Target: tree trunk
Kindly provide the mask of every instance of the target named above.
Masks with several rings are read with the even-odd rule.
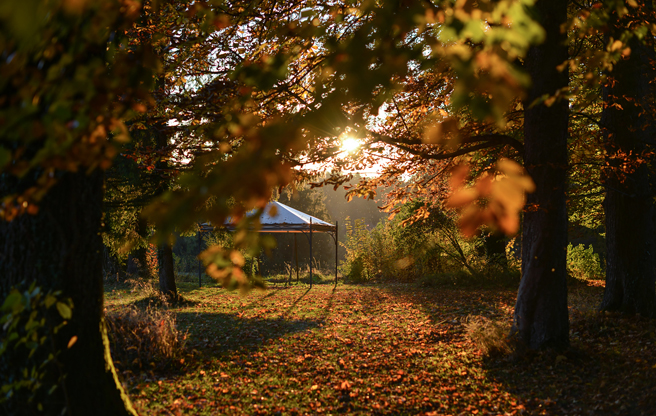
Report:
[[[139,216],[137,227],[137,231],[141,239],[140,244],[144,244],[142,240],[146,240],[145,245],[135,250],[134,257],[135,255],[138,265],[138,275],[141,279],[148,280],[155,277],[155,273],[148,259],[147,251],[148,253],[148,230],[147,221],[143,218]]]
[[[129,254],[126,263],[127,263],[126,270],[126,274],[131,277],[137,276],[139,273],[140,266],[139,261],[136,256]]]
[[[506,252],[506,242],[505,235],[502,233],[497,231],[495,232],[489,232],[487,236],[484,237],[485,254],[488,264],[492,265],[495,264],[501,267],[505,270],[508,268],[508,264]]]
[[[122,282],[124,281],[126,276],[122,269],[121,265],[117,258],[110,253],[108,247],[103,247],[103,277],[105,281]]]
[[[545,94],[553,95],[568,84],[568,75],[566,71],[560,72],[555,68],[567,59],[565,36],[559,27],[566,19],[567,0],[538,0],[535,8],[546,32],[546,39],[543,44],[531,48],[525,60],[525,64],[533,82],[525,107],[525,166],[536,184],[537,191],[527,197],[527,207],[524,217],[522,241],[522,275],[514,315],[513,331],[526,346],[532,349],[550,348],[563,349],[569,345],[569,328],[567,304],[566,269],[567,223],[565,186],[567,171],[568,102],[562,98],[549,106],[542,103],[530,107],[532,102]]]
[[[160,248],[159,253],[160,257],[159,278],[159,285],[160,291],[169,301],[173,301],[177,300],[177,289],[175,280],[173,254],[171,245],[168,243],[164,243]]]
[[[61,174],[58,183],[44,198],[37,215],[24,215],[9,222],[0,222],[0,298],[5,298],[11,286],[24,282],[28,284],[34,281],[44,290],[61,290],[63,296],[70,297],[74,305],[72,319],[55,335],[55,347],[61,352],[58,358],[66,375],[63,389],[57,389],[49,398],[45,412],[66,404],[70,415],[136,415],[118,380],[110,355],[103,314],[102,241],[99,232],[101,226],[103,177],[101,171],[87,175],[83,172]],[[6,176],[0,178],[0,197],[25,186]],[[31,413],[26,403],[17,403],[17,413]],[[7,351],[0,359],[11,360],[11,352]],[[68,344],[74,335],[78,340],[68,349]]]
[[[631,54],[628,59],[622,59],[615,66],[604,88],[604,107],[602,115],[607,162],[604,178],[606,197],[604,203],[606,226],[607,259],[605,292],[600,309],[654,317],[656,310],[656,276],[654,270],[654,209],[653,194],[650,188],[650,171],[647,163],[650,158],[643,155],[649,143],[653,143],[656,132],[652,120],[654,98],[650,84],[655,77],[650,58],[654,51],[635,38],[630,41]],[[621,31],[618,24],[614,29]]]
[[[173,253],[171,244],[167,241],[160,246],[158,251],[159,267],[159,283],[160,293],[165,296],[169,301],[173,301],[177,300],[177,288],[175,283]],[[157,182],[156,189],[154,193],[155,197],[161,196],[170,185],[170,178],[167,173],[169,169],[169,165],[167,160],[163,158],[156,162],[155,166],[161,175],[155,178]],[[168,138],[164,132],[164,126],[163,122],[157,122],[152,127],[152,129],[158,149],[162,152],[167,148],[167,142]]]

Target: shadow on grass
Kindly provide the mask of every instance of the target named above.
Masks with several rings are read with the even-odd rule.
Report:
[[[198,302],[187,299],[178,293],[177,299],[171,300],[167,300],[164,296],[157,294],[153,294],[137,299],[125,305],[128,306],[133,306],[140,309],[153,308],[174,308],[195,306]]]
[[[311,289],[308,286],[308,289],[300,296],[296,299],[294,301],[281,315],[283,318],[289,315],[289,314],[304,297],[309,293]]]
[[[264,303],[269,299],[277,295],[278,294],[278,290],[267,289],[267,294],[261,297],[257,300],[248,304],[248,305],[242,309],[246,310],[254,309],[260,306]]]
[[[656,337],[656,321],[641,318],[606,315],[595,312],[591,305],[597,302],[601,291],[594,287],[582,287],[570,294],[571,315],[570,336],[572,347],[565,352],[543,351],[528,351],[514,357],[500,356],[484,358],[481,364],[488,380],[495,383],[499,390],[510,393],[527,414],[573,415],[586,414],[621,415],[651,415],[656,405],[656,386],[652,380],[656,353],[652,346]],[[512,291],[499,289],[437,289],[414,291],[408,286],[397,285],[383,288],[385,293],[396,303],[410,302],[427,313],[435,330],[445,332],[444,336],[431,339],[446,342],[460,342],[465,338],[464,317],[481,316],[508,322],[516,294]]]
[[[473,316],[482,316],[494,319],[506,319],[510,317],[506,309],[514,305],[516,295],[516,289],[488,288],[475,288],[471,287],[465,288],[420,288],[411,284],[401,285],[380,286],[384,293],[391,296],[400,302],[408,302],[414,304],[427,314],[434,325],[439,325],[446,322],[457,324],[463,323],[466,318]]]
[[[176,314],[179,325],[187,330],[188,347],[196,350],[205,356],[215,356],[230,352],[240,352],[257,350],[264,344],[293,333],[303,332],[318,327],[321,322],[319,319],[302,319],[290,320],[282,318],[267,319],[263,318],[243,318],[236,314],[216,313],[177,312]]]

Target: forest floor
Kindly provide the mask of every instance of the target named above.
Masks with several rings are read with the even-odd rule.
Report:
[[[410,285],[338,285],[334,292],[332,285],[280,287],[244,296],[214,286],[199,289],[190,284],[181,284],[180,292],[187,301],[181,306],[168,308],[187,339],[183,357],[161,369],[144,371],[123,368],[122,378],[140,415],[289,414],[350,414],[507,415],[520,414],[579,415],[654,415],[656,411],[656,324],[650,320],[594,312],[603,290],[599,285],[578,285],[570,289],[571,349],[561,354],[547,352],[490,357],[483,354],[466,334],[467,323],[479,315],[508,326],[511,320],[516,291],[505,289],[438,288],[426,289]],[[119,310],[129,305],[144,306],[136,292],[118,288],[106,293],[107,311]]]

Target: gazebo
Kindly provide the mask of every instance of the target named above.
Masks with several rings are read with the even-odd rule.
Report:
[[[321,232],[331,234],[335,243],[335,286],[337,282],[338,262],[338,222],[334,225],[276,201],[271,201],[265,208],[259,219],[261,227],[257,232],[266,233],[302,233],[308,238],[310,246],[310,287],[312,287],[313,274],[312,263],[312,236],[314,232]],[[221,228],[230,231],[235,230],[236,226],[229,218],[222,227],[215,227],[208,223],[200,224],[200,231],[205,232],[212,231],[216,228]],[[255,215],[256,211],[252,210],[247,216],[251,216]],[[200,264],[199,266],[199,286],[200,284]],[[290,279],[291,281],[292,271],[290,267]],[[199,249],[200,247],[200,232],[199,234]],[[295,255],[296,257],[297,251],[295,246]],[[294,241],[296,247],[296,239]]]

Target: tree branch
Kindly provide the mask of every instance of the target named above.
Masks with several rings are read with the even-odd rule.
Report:
[[[515,139],[509,136],[498,134],[492,134],[470,137],[461,141],[461,144],[467,144],[480,143],[475,145],[461,148],[452,152],[446,152],[432,153],[409,147],[416,144],[424,144],[418,141],[406,142],[401,143],[391,137],[376,133],[372,133],[376,140],[396,147],[411,154],[422,157],[426,159],[437,160],[444,160],[470,153],[475,151],[493,147],[507,145],[511,147],[522,155],[524,147],[522,143]]]

